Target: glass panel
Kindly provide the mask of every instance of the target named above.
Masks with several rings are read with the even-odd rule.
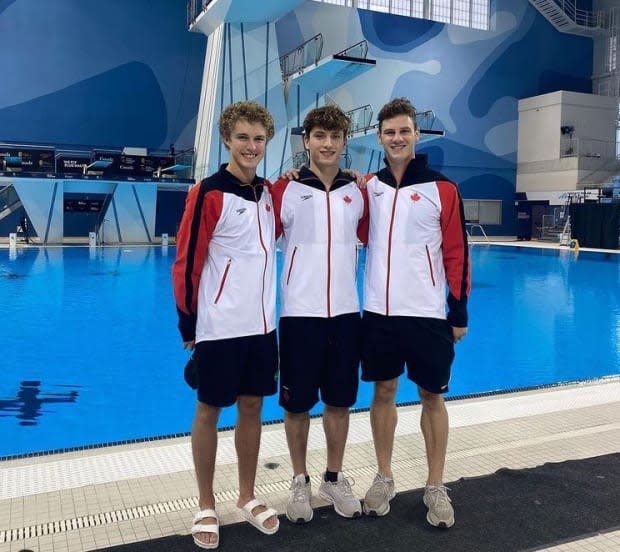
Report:
[[[431,19],[439,22],[450,23],[451,19],[450,14],[450,0],[431,0]]]
[[[459,25],[466,26],[470,26],[470,22],[471,4],[470,0],[453,0],[453,23]]]
[[[369,0],[369,9],[375,11],[381,12],[385,12],[389,13],[389,0]]]
[[[489,0],[472,0],[471,10],[472,11],[471,26],[473,28],[489,30]]]
[[[427,18],[435,21],[486,30],[489,30],[489,22],[490,0],[356,0],[315,0],[315,1],[381,12],[420,18],[425,18],[424,8],[426,3],[431,11]]]
[[[479,203],[479,220],[480,224],[502,224],[502,201],[498,200],[481,200]]]

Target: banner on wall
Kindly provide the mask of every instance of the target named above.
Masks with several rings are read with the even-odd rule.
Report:
[[[81,156],[73,156],[61,154],[56,161],[57,173],[66,178],[72,178],[83,175],[85,167],[89,165],[91,159]]]
[[[128,180],[135,179],[140,180],[153,178],[155,171],[160,168],[168,167],[174,164],[174,158],[167,156],[151,156],[129,155],[116,153],[102,152],[94,152],[93,161],[104,161],[110,164],[103,169],[103,173],[111,178],[127,179]]]
[[[97,213],[101,211],[103,203],[103,199],[76,198],[68,199],[64,198],[64,212],[84,212]]]
[[[10,173],[45,174],[55,172],[55,150],[52,148],[29,148],[7,147],[0,147],[0,170]]]

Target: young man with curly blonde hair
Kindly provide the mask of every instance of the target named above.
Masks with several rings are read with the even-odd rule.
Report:
[[[195,516],[192,531],[195,544],[204,549],[215,549],[219,544],[219,525],[213,488],[217,446],[217,423],[221,409],[236,403],[238,412],[235,434],[235,444],[238,458],[239,494],[237,505],[242,516],[262,533],[273,534],[280,528],[276,512],[255,497],[254,490],[261,431],[262,397],[276,393],[278,365],[275,312],[275,239],[273,205],[266,181],[256,175],[257,166],[264,156],[267,143],[274,136],[274,122],[268,110],[256,103],[246,101],[234,103],[222,112],[219,122],[221,139],[229,152],[230,161],[189,191],[177,239],[177,254],[172,273],[181,336],[185,349],[192,349],[197,370],[197,408],[192,431],[192,450],[199,492],[199,511]]]

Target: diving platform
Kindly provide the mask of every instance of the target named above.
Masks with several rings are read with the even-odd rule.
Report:
[[[378,123],[365,129],[352,132],[347,139],[348,146],[354,149],[366,149],[383,150],[383,148],[379,142],[377,137],[378,129]],[[442,130],[437,130],[420,128],[420,138],[418,143],[421,143],[429,141],[433,139],[443,137],[446,133]]]
[[[270,22],[274,22],[284,15],[294,10],[306,0],[190,0],[188,7],[188,27],[190,31],[203,33],[208,36],[223,23],[251,23],[262,24]]]
[[[366,149],[383,151],[383,149],[377,138],[378,128],[378,123],[372,123],[374,113],[371,105],[363,105],[346,113],[352,120],[347,142],[350,148],[362,150]],[[446,133],[442,130],[431,129],[435,121],[435,113],[431,110],[416,112],[416,121],[420,130],[420,139],[417,143],[426,142],[435,138],[443,137]]]
[[[315,65],[300,69],[296,74],[291,76],[287,79],[290,86],[296,85],[302,88],[307,93],[323,95],[331,90],[340,86],[371,69],[375,66],[376,61],[367,59],[354,58],[338,55],[334,55],[330,57],[322,59]]]
[[[290,52],[280,57],[280,63],[288,102],[289,116],[291,109],[301,111],[317,102],[317,98],[342,85],[373,68],[376,64],[376,60],[367,58],[368,45],[365,40],[332,55],[322,57],[323,43],[323,36],[319,33]]]

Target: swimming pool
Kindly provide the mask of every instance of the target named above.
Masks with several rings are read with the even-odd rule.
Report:
[[[184,384],[181,372],[188,354],[180,346],[170,282],[170,268],[175,256],[175,248],[147,247],[103,248],[61,247],[0,250],[0,303],[4,314],[0,339],[2,374],[0,381],[0,458],[40,452],[182,434],[190,430],[195,401],[193,392]],[[470,333],[458,346],[449,395],[460,396],[603,377],[620,374],[620,255],[513,247],[478,245],[472,247],[473,291],[470,303]],[[414,386],[403,379],[398,396],[399,403],[418,400]],[[283,417],[275,396],[266,400],[264,416],[267,421]],[[370,385],[362,383],[356,408],[368,408],[373,390]],[[235,424],[235,409],[224,409],[219,423],[223,428]]]

